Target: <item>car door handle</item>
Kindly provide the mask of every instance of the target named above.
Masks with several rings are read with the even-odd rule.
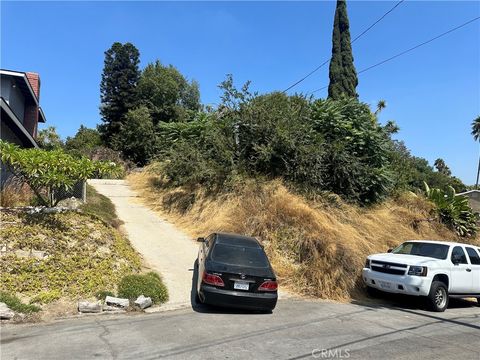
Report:
[[[466,269],[467,272],[471,272],[472,270],[469,268]]]

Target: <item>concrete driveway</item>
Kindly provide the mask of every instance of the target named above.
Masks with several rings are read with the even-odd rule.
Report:
[[[185,359],[392,359],[447,359],[480,360],[480,308],[465,302],[458,302],[444,313],[433,313],[420,310],[414,306],[393,308],[289,299],[282,299],[272,314],[255,314],[202,307],[188,308],[158,313],[125,316],[97,315],[38,325],[8,325],[1,328],[1,359],[158,359],[162,358]]]
[[[131,190],[127,183],[123,180],[89,180],[89,184],[93,186],[98,192],[108,197],[115,206],[118,217],[124,222],[123,226],[133,247],[143,256],[146,266],[161,274],[169,293],[169,301],[161,308],[178,308],[190,305],[192,268],[198,252],[198,245],[188,236],[160,217],[153,211],[141,204],[135,192]]]

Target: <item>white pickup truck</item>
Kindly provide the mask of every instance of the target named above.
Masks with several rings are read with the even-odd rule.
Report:
[[[386,292],[427,297],[430,308],[434,311],[441,312],[448,308],[449,297],[468,298],[476,298],[480,304],[480,248],[472,245],[451,242],[431,241],[407,241],[387,253],[370,255],[367,259],[363,271],[363,280],[369,289],[376,289]]]

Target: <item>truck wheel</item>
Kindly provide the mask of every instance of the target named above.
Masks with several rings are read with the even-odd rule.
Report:
[[[448,292],[447,286],[443,282],[439,281],[434,281],[431,286],[431,288],[428,296],[428,300],[429,306],[432,311],[438,312],[442,312],[446,310],[448,306],[449,301]]]

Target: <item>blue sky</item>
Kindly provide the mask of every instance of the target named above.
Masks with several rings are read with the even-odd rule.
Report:
[[[61,137],[72,136],[81,124],[92,127],[99,123],[99,87],[105,51],[116,41],[133,43],[141,52],[141,67],[157,59],[174,65],[189,78],[199,81],[203,103],[218,103],[220,93],[217,86],[230,72],[239,85],[248,80],[252,80],[252,89],[262,92],[284,89],[330,57],[332,28],[335,2],[62,2],[11,2],[1,1],[1,68],[39,72],[41,77],[41,102],[49,125],[56,126]],[[361,100],[374,105],[380,99],[387,100],[387,106],[380,118],[382,122],[392,119],[402,128],[397,138],[404,140],[413,153],[432,162],[439,157],[443,158],[455,174],[468,184],[474,183],[479,148],[470,135],[470,123],[480,112],[480,20],[413,52],[360,75],[358,91]],[[356,69],[360,70],[480,15],[480,1],[407,1],[353,45]],[[348,7],[352,37],[360,33],[396,3],[391,1],[349,1]],[[328,65],[290,91],[308,92],[328,84]],[[319,97],[327,96],[324,91],[314,94]]]

